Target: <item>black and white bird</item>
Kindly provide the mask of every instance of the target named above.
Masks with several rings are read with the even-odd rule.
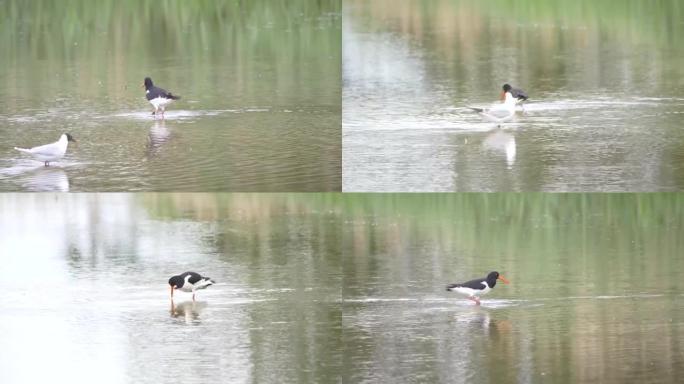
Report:
[[[213,280],[208,277],[204,277],[195,272],[185,272],[181,274],[171,277],[168,282],[170,286],[171,295],[171,299],[173,299],[173,293],[175,288],[184,292],[193,292],[193,302],[195,299],[195,292],[200,289],[204,289],[215,283]]]
[[[464,283],[448,284],[445,290],[459,293],[468,296],[468,299],[472,300],[478,305],[480,305],[480,301],[479,297],[487,293],[493,289],[497,282],[497,280],[501,280],[504,284],[509,284],[509,281],[502,276],[498,272],[495,271],[488,273],[487,277],[468,281]]]
[[[516,104],[521,104],[528,99],[528,96],[525,91],[521,90],[522,89],[515,88],[508,84],[504,84],[502,87],[501,100],[505,100],[505,94],[509,92],[510,92],[513,97],[516,101]]]
[[[165,107],[172,102],[176,100],[180,99],[180,97],[172,94],[161,88],[154,86],[151,77],[145,77],[143,86],[146,90],[146,99],[151,103],[154,108],[153,115],[156,115],[157,112],[161,111],[162,119],[164,116]]]
[[[69,133],[65,133],[60,136],[59,140],[53,143],[42,145],[27,149],[25,148],[14,147],[15,150],[29,154],[38,160],[44,162],[45,166],[48,166],[50,162],[61,159],[66,153],[69,141],[76,142],[76,141]]]

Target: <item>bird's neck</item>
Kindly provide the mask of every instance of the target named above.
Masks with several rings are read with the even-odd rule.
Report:
[[[66,136],[67,135],[62,135],[58,141],[57,143],[59,147],[62,151],[66,151],[66,150],[68,146],[68,140]]]

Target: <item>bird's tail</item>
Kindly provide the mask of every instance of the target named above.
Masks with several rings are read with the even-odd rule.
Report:
[[[452,291],[452,289],[457,287],[460,285],[456,284],[450,284],[446,286],[446,290],[448,291]]]
[[[174,95],[170,93],[167,94],[168,98],[175,100],[177,100],[181,98],[180,96]]]
[[[32,152],[28,149],[16,147],[13,148],[18,151],[27,153],[31,153]]]

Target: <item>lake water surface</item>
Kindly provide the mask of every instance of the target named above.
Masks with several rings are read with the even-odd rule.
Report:
[[[298,0],[284,4],[258,0],[246,2],[224,1],[199,2],[169,1],[160,6],[156,1],[119,2],[74,0],[63,3],[48,1],[9,1],[0,6],[0,93],[0,191],[332,191],[341,189],[341,5],[339,0],[317,2]],[[72,134],[79,144],[70,146],[66,157],[46,171],[40,163],[12,149],[55,142],[64,131]],[[151,76],[155,84],[183,97],[168,107],[165,122],[155,121],[141,85],[145,76]]]
[[[681,256],[684,236],[684,198],[680,195],[641,195],[457,194],[387,195],[353,195],[345,198],[343,318],[345,382],[460,383],[676,383],[684,373],[684,260]],[[478,306],[452,292],[445,292],[446,284],[480,277],[495,269],[511,281],[510,285],[497,284]]]
[[[338,382],[341,374],[341,281],[339,212],[328,195],[310,195],[104,194],[0,194],[0,289],[3,293],[0,314],[0,383],[50,382],[147,383],[181,382],[186,383],[229,382],[233,383]],[[177,292],[173,307],[169,299],[168,277],[191,269],[215,280],[217,284],[198,293],[194,304],[189,293]]]
[[[681,123],[684,112],[684,9],[677,0],[646,3],[639,1],[557,1],[535,0],[515,1],[375,1],[351,0],[344,2],[343,57],[343,190],[348,191],[672,191],[684,190],[684,131]],[[531,99],[513,121],[497,127],[466,107],[487,106],[497,101],[504,82],[526,89]]]
[[[543,382],[676,383],[684,372],[684,258],[684,196],[677,194],[420,194],[0,194],[0,289],[3,293],[0,315],[0,383],[45,382],[206,382],[218,377],[230,382],[300,383],[419,382]],[[479,307],[444,288],[446,284],[484,276],[495,269],[511,281],[510,285],[498,284]],[[218,284],[200,292],[193,304],[190,294],[176,293],[173,306],[169,298],[168,277],[191,269],[214,279]]]

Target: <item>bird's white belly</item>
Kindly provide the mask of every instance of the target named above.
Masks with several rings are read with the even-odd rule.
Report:
[[[182,287],[177,289],[186,292],[193,292],[200,289],[203,289],[211,285],[212,285],[211,281],[204,279],[202,279],[193,284],[189,282],[185,282]]]
[[[40,161],[47,162],[55,161],[60,159],[64,156],[64,152],[59,154],[48,155],[44,154],[32,154],[36,159]]]
[[[159,97],[152,99],[148,101],[153,105],[155,109],[160,109],[158,108],[164,107],[169,104],[173,101],[173,99],[160,97]]]
[[[54,161],[60,159],[65,155],[67,148],[67,143],[56,142],[58,143],[55,143],[30,149],[29,152],[33,157],[41,161]]]
[[[479,296],[483,295],[487,293],[492,289],[488,287],[486,287],[482,290],[478,290],[466,287],[456,287],[451,289],[453,291],[470,297],[473,296]]]

